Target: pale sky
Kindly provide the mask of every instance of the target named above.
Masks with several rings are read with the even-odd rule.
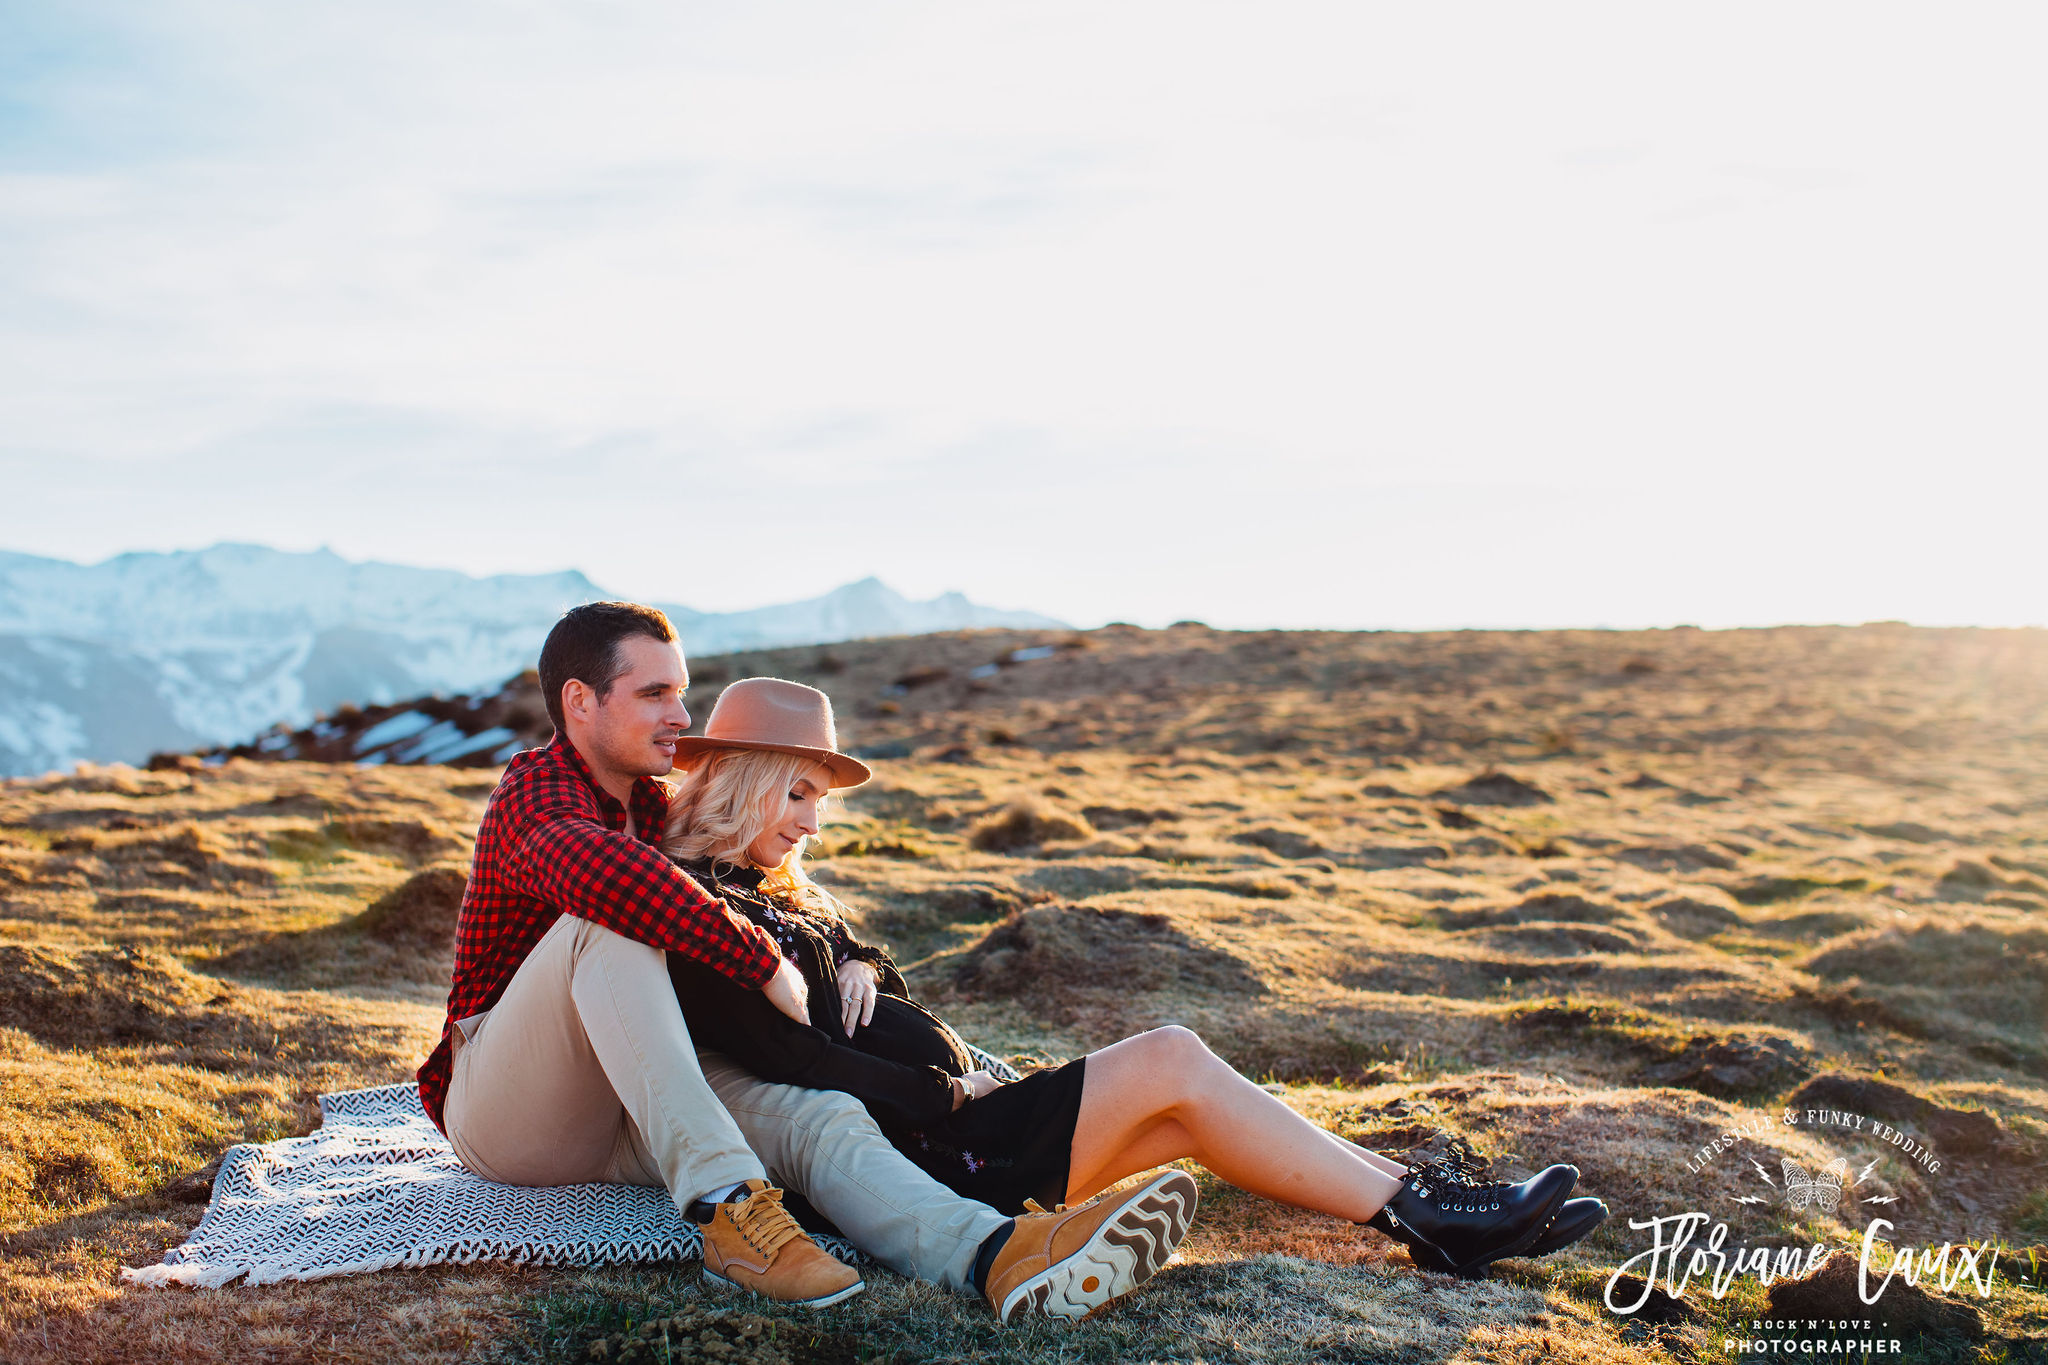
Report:
[[[0,547],[79,560],[235,539],[485,573],[579,568],[614,591],[723,611],[813,595],[870,572],[919,597],[947,589],[1076,621],[1354,627],[2048,621],[2040,523],[2048,497],[2048,85],[2039,76],[2048,12],[2033,4],[903,4],[457,3],[0,0]]]

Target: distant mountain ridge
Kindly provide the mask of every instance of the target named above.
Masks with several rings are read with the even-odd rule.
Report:
[[[347,560],[327,550],[298,554],[247,544],[222,544],[198,551],[124,554],[94,566],[0,551],[0,776],[37,773],[87,760],[139,762],[153,752],[236,743],[282,723],[301,725],[338,706],[492,687],[531,666],[549,626],[571,604],[615,596],[578,572],[476,578],[459,572]],[[977,627],[1057,627],[1060,623],[1040,614],[983,608],[958,593],[913,602],[871,577],[813,599],[727,614],[662,603],[693,654]]]

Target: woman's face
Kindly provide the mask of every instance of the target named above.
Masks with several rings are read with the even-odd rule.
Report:
[[[806,837],[817,834],[819,827],[819,807],[829,788],[830,773],[823,765],[816,765],[795,778],[788,788],[779,793],[775,807],[777,814],[746,851],[748,858],[758,867],[776,868]]]

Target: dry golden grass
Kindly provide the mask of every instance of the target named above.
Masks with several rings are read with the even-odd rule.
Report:
[[[1080,1328],[998,1329],[978,1304],[877,1273],[869,1294],[821,1320],[787,1321],[790,1359],[1626,1360],[1719,1354],[1722,1329],[1768,1310],[1747,1280],[1722,1303],[1693,1290],[1693,1320],[1651,1327],[1604,1310],[1606,1274],[1644,1244],[1627,1219],[1708,1208],[1751,1243],[1849,1236],[1881,1212],[1904,1244],[1999,1235],[2016,1247],[2048,1239],[2048,641],[2040,633],[1901,630],[1397,635],[1222,633],[1186,626],[1160,632],[981,632],[698,661],[700,679],[773,672],[824,685],[881,774],[827,831],[818,873],[907,964],[914,987],[984,1045],[1025,1060],[1073,1056],[1140,1028],[1177,1021],[1347,1138],[1398,1153],[1445,1129],[1466,1135],[1511,1175],[1570,1159],[1617,1217],[1565,1256],[1504,1263],[1478,1286],[1420,1273],[1379,1236],[1204,1182],[1204,1211],[1179,1263],[1136,1298]],[[198,1221],[190,1174],[229,1144],[309,1130],[319,1092],[405,1078],[439,1031],[449,902],[490,774],[239,763],[200,772],[102,771],[0,787],[0,1354],[9,1359],[566,1359],[600,1335],[699,1303],[688,1267],[572,1272],[476,1266],[196,1294],[123,1289],[116,1267],[155,1259]],[[1729,1126],[1811,1096],[1889,1104],[1900,1128],[1943,1135],[1939,1177],[1890,1160],[1831,1217],[1732,1205],[1758,1186],[1732,1158],[1689,1172],[1688,1157]],[[2038,1358],[2048,1307],[2023,1255],[2002,1259],[1983,1339],[1923,1342],[1920,1359]],[[1794,1128],[1751,1149],[1816,1163],[1879,1148]]]

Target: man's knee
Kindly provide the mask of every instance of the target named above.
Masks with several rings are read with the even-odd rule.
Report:
[[[568,941],[571,963],[569,974],[575,989],[582,991],[588,981],[609,993],[621,993],[633,999],[659,999],[673,1003],[675,999],[663,949],[628,938],[592,921],[565,915],[563,919],[575,922]]]
[[[570,932],[580,953],[600,952],[623,961],[648,962],[660,967],[666,975],[664,950],[618,933],[594,921],[565,913],[561,918],[571,924]]]

